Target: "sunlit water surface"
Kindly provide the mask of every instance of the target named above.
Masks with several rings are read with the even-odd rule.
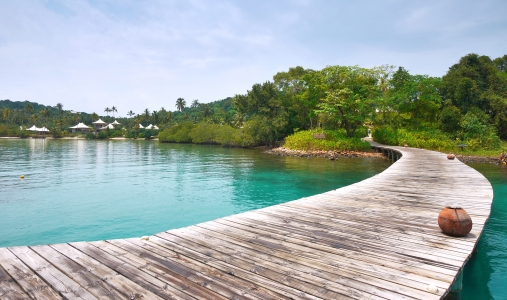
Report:
[[[345,186],[372,176],[382,171],[390,165],[388,161],[379,159],[340,159],[334,163],[325,159],[280,157],[249,149],[229,149],[212,146],[162,144],[152,141],[113,141],[61,140],[0,140],[0,246],[31,245],[135,237],[153,234],[170,229],[182,227],[250,210],[281,203]],[[472,165],[491,181],[495,193],[492,213],[478,246],[479,251],[466,265],[462,299],[507,299],[507,167],[483,164]]]
[[[43,140],[26,139],[22,140],[0,140],[0,246],[29,245],[135,237],[153,234],[170,229],[182,227],[250,210],[264,207],[335,189],[367,178],[382,171],[389,166],[389,161],[380,159],[340,159],[334,162],[324,159],[310,159],[275,156],[250,149],[229,149],[213,146],[170,144],[160,144],[155,141],[133,141]],[[19,179],[23,173],[26,179]]]

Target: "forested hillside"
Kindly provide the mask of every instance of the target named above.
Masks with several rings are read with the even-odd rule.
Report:
[[[286,146],[297,149],[365,149],[358,137],[365,136],[367,127],[372,129],[374,139],[382,143],[401,145],[407,143],[412,146],[441,150],[452,150],[459,144],[466,144],[470,151],[488,150],[496,151],[501,149],[507,137],[507,55],[494,59],[476,54],[470,54],[460,58],[442,78],[411,73],[403,67],[381,66],[370,68],[355,66],[328,66],[320,70],[306,69],[300,66],[275,74],[271,81],[253,84],[251,89],[233,97],[209,103],[201,103],[197,100],[188,101],[179,97],[173,110],[164,108],[152,110],[147,108],[142,112],[129,111],[128,118],[118,118],[127,131],[120,134],[132,137],[139,133],[130,131],[151,124],[156,124],[162,130],[158,138],[163,142],[186,142],[220,144],[230,146],[277,145],[286,139]],[[16,135],[20,125],[43,125],[66,134],[66,128],[80,122],[88,124],[99,117],[97,113],[75,113],[63,110],[61,103],[54,107],[46,107],[37,103],[0,101],[1,116],[3,122],[0,135]],[[112,122],[117,107],[105,108],[105,122]],[[311,133],[327,132],[326,142],[316,143]]]

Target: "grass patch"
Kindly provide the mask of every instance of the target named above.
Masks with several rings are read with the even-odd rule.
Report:
[[[322,133],[320,129],[315,130],[306,130],[297,132],[287,137],[285,141],[284,147],[293,150],[302,150],[306,151],[315,150],[342,150],[363,151],[367,151],[371,150],[369,143],[362,141],[359,137],[347,138],[344,130],[341,129],[337,130],[325,130],[326,139],[315,139],[313,136],[314,133]],[[361,133],[357,133],[362,135],[362,130]]]

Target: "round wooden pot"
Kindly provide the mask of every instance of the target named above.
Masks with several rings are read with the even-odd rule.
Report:
[[[444,233],[451,236],[460,237],[466,236],[470,232],[472,228],[472,222],[471,218],[465,210],[459,207],[446,206],[440,213],[438,217],[438,224],[442,231]]]
[[[447,158],[450,160],[454,160],[455,156],[454,154],[450,153],[447,155]]]

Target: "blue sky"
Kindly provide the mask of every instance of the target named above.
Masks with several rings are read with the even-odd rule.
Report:
[[[245,92],[255,83],[271,80],[275,73],[298,65],[319,70],[327,65],[355,65],[370,67],[386,64],[405,67],[413,74],[444,75],[449,67],[467,53],[476,53],[494,58],[507,54],[507,0],[491,1],[413,1],[399,0],[319,1],[295,0],[291,1],[153,0],[60,0],[0,0],[0,98],[16,101],[28,100],[48,105],[63,103],[65,109],[104,114],[104,107],[116,106],[121,117],[131,110],[139,114],[146,108],[175,110],[175,99],[183,96],[189,105],[193,99],[209,102]]]

